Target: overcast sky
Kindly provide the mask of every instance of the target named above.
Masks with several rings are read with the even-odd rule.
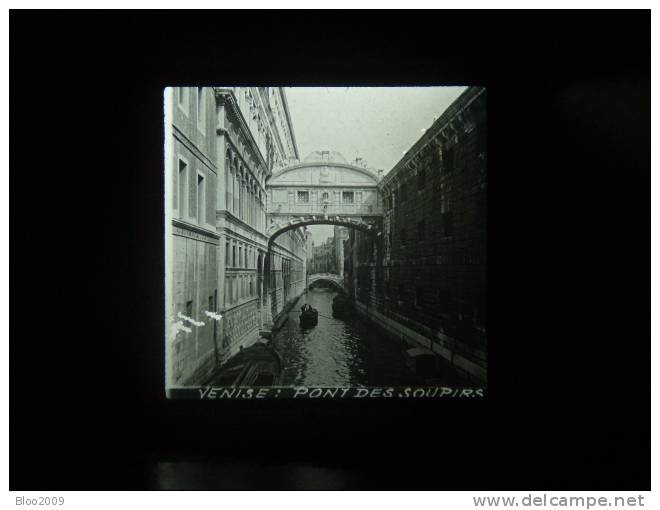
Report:
[[[383,169],[385,174],[401,159],[404,151],[410,148],[433,122],[434,116],[438,116],[464,91],[466,87],[412,87],[352,88],[297,87],[285,89],[301,161],[314,150],[339,151],[349,162],[357,157],[362,157],[369,168]],[[329,225],[309,227],[314,237],[314,243],[318,244],[333,234],[333,227]]]

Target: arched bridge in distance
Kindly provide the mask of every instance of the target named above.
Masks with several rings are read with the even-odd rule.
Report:
[[[344,291],[345,290],[343,277],[333,273],[316,273],[307,276],[307,288],[309,289],[314,283],[322,281],[328,282],[340,290]]]

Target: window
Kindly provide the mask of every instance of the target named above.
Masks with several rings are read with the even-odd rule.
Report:
[[[342,203],[347,204],[353,204],[354,202],[354,193],[352,192],[348,192],[344,191],[342,194]]]
[[[205,115],[204,92],[204,87],[197,87],[197,125],[201,132],[205,132]]]
[[[193,302],[192,300],[186,302],[185,315],[190,318],[192,318],[193,312]]]
[[[404,228],[402,228],[400,234],[400,241],[402,245],[405,245],[406,243],[406,229]]]
[[[232,267],[236,267],[236,245],[233,245],[232,248],[232,261],[231,265]]]
[[[426,170],[422,169],[418,171],[417,178],[417,186],[418,190],[421,190],[425,188],[426,184],[425,173],[425,171]]]
[[[444,151],[443,158],[443,166],[445,173],[450,173],[454,170],[455,156],[455,150],[453,146]]]
[[[297,199],[298,203],[309,203],[309,192],[307,191],[298,191],[297,194]]]
[[[176,95],[177,97],[177,104],[187,115],[188,111],[188,88],[184,87],[178,87]]]
[[[178,192],[179,198],[179,206],[178,204],[179,216],[180,218],[184,218],[185,216],[186,207],[188,202],[187,189],[187,175],[188,177],[187,169],[187,165],[185,161],[179,159],[178,166],[178,178],[179,188]]]
[[[205,185],[204,176],[198,173],[197,178],[197,212],[196,216],[197,218],[198,224],[203,225],[205,222]]]
[[[325,204],[326,203],[329,201],[329,196],[328,192],[323,192],[322,196],[322,200]]]
[[[238,251],[239,255],[238,262],[238,267],[242,267],[243,265],[243,254],[242,247],[239,246]]]
[[[400,198],[401,202],[403,202],[407,200],[407,189],[406,184],[402,184],[400,188]]]
[[[423,221],[419,221],[417,225],[418,229],[418,240],[421,241],[425,240],[425,221],[421,220]]]
[[[231,263],[230,256],[230,242],[228,241],[227,240],[226,245],[225,262],[225,266],[230,266],[230,261]]]

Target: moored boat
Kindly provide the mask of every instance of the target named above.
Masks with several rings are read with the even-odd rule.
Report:
[[[338,294],[333,300],[332,304],[332,308],[333,316],[339,318],[343,318],[348,316],[351,312],[351,307],[349,302],[346,296],[342,294]]]
[[[243,349],[223,365],[209,383],[214,386],[275,386],[281,383],[281,362],[279,354],[273,349],[262,342],[258,342],[250,347]]]
[[[421,377],[429,377],[436,371],[437,361],[435,354],[427,348],[417,347],[416,347],[405,350],[405,356],[406,364],[411,371]]]

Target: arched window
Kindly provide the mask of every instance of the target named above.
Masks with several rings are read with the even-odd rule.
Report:
[[[253,181],[253,183],[251,189],[251,205],[252,217],[252,221],[251,223],[253,227],[256,227],[257,216],[256,209],[256,186]]]
[[[241,176],[240,187],[241,191],[240,193],[241,205],[240,207],[241,219],[246,220],[246,173],[245,168],[241,165]]]
[[[226,153],[225,164],[225,195],[226,207],[229,211],[231,198],[229,183],[230,183],[231,167],[231,153],[228,149]]]
[[[251,181],[248,187],[248,222],[250,226],[253,226],[253,224],[254,210],[253,212],[254,206],[253,189]]]
[[[259,193],[258,188],[256,182],[253,189],[253,197],[254,219],[254,227],[257,228],[259,227],[259,217],[258,194]]]
[[[241,167],[241,183],[240,181],[241,191],[240,195],[241,201],[241,205],[240,209],[241,213],[241,220],[242,218],[245,222],[247,218],[246,202],[247,204],[247,189],[246,172],[244,167]]]
[[[240,201],[239,192],[239,183],[240,175],[239,164],[237,158],[235,158],[234,161],[233,189],[233,211],[234,215],[239,216],[239,205]]]

